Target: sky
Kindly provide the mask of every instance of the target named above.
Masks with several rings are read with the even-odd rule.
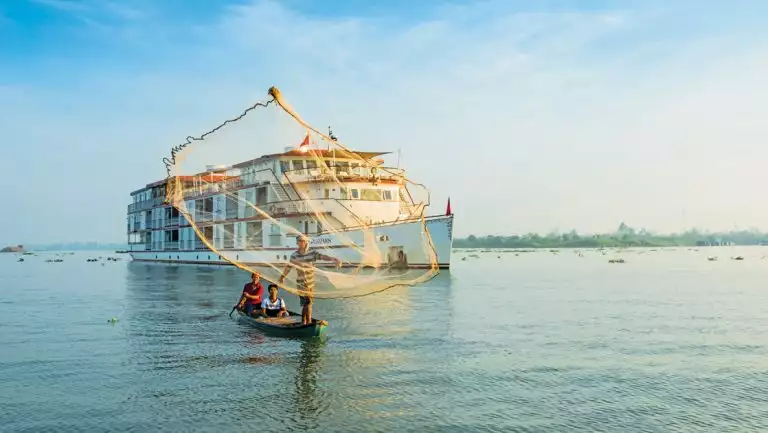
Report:
[[[322,129],[331,124],[342,142],[358,150],[401,150],[401,161],[412,179],[430,187],[433,214],[443,213],[449,195],[455,216],[455,236],[579,230],[586,233],[613,231],[621,222],[661,233],[696,228],[715,230],[768,228],[768,202],[761,193],[768,182],[768,121],[768,3],[762,1],[662,0],[624,1],[341,1],[329,2],[291,1],[11,0],[0,3],[0,116],[3,206],[0,216],[0,244],[82,241],[124,242],[129,193],[166,175],[162,159],[188,135],[198,135],[267,96],[267,89],[274,84],[305,119]],[[280,151],[285,143],[259,143],[253,156]]]

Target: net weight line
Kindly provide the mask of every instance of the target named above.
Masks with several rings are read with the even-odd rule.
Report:
[[[162,158],[162,162],[165,164],[167,173],[167,180],[172,177],[171,172],[176,164],[176,155],[183,150],[194,141],[203,141],[205,137],[216,132],[228,124],[236,122],[243,118],[251,111],[259,107],[267,107],[275,101],[274,97],[266,102],[258,102],[245,109],[241,114],[234,118],[225,121],[219,125],[197,137],[187,136],[185,142],[173,147],[170,152],[171,156]]]

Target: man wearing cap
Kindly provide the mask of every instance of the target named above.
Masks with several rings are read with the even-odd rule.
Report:
[[[298,289],[310,293],[300,297],[302,308],[302,320],[303,324],[310,324],[312,311],[311,307],[313,299],[311,293],[314,289],[315,281],[315,268],[314,263],[319,260],[335,262],[336,266],[340,266],[341,261],[337,258],[324,255],[309,247],[308,237],[301,235],[297,237],[297,243],[298,249],[291,254],[289,263],[286,266],[279,280],[280,285],[293,267],[297,269],[297,283]]]

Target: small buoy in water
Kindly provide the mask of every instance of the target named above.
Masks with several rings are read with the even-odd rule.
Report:
[[[108,322],[109,323],[113,323],[113,324],[118,322],[118,319],[113,317],[114,318],[109,319]]]

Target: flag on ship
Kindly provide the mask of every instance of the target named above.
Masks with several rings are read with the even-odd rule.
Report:
[[[299,147],[299,149],[302,149],[309,146],[309,131],[307,131],[306,135],[301,143]]]
[[[446,215],[452,215],[451,205],[450,198],[449,196],[448,198],[447,207],[446,211]]]

